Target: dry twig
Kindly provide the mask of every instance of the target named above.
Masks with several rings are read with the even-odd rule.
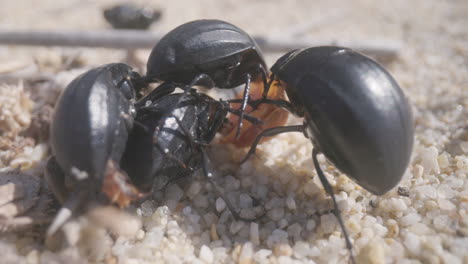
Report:
[[[156,34],[145,31],[131,30],[119,30],[93,31],[82,32],[78,31],[10,31],[0,30],[0,44],[13,45],[46,46],[57,46],[90,47],[125,49],[151,48],[160,40],[161,36]],[[306,38],[296,39],[287,39],[267,38],[260,36],[253,37],[265,52],[284,52],[300,48],[324,45],[335,45],[348,47],[355,50],[380,59],[392,59],[396,57],[401,46],[400,42],[392,40],[384,40],[352,42],[314,40]]]

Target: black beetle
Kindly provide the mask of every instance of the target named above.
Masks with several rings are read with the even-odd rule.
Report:
[[[218,101],[205,94],[199,93],[192,89],[187,93],[175,93],[148,101],[145,106],[139,108],[135,122],[141,124],[133,129],[129,137],[126,149],[121,163],[122,167],[130,176],[135,185],[144,192],[157,191],[180,178],[192,175],[196,170],[203,168],[204,174],[210,183],[215,187],[215,191],[225,200],[234,217],[242,219],[235,211],[233,207],[225,197],[221,188],[213,179],[213,175],[208,156],[205,149],[212,141],[225,122],[228,112],[240,115],[240,110],[231,109],[226,101]],[[245,119],[252,122],[260,122],[246,114]]]
[[[195,85],[201,85],[209,88],[216,87],[224,89],[231,89],[245,83],[238,134],[242,126],[243,114],[246,107],[251,82],[261,82],[265,87],[268,72],[264,59],[256,42],[245,32],[232,24],[219,20],[196,20],[179,26],[168,33],[156,44],[149,57],[147,64],[147,80],[164,82],[154,90],[155,98],[165,93],[171,93],[177,86],[186,85],[190,88]]]
[[[340,215],[332,189],[319,166],[317,156],[320,151],[341,171],[367,190],[377,195],[382,195],[397,185],[401,179],[409,163],[414,137],[413,120],[410,105],[396,81],[383,67],[370,58],[346,48],[326,46],[291,51],[278,59],[271,69],[273,79],[277,80],[283,85],[290,101],[261,99],[251,104],[268,103],[275,104],[287,108],[293,113],[304,118],[304,125],[271,128],[261,133],[252,145],[244,161],[252,154],[261,138],[287,132],[301,132],[312,141],[314,148],[312,156],[317,173],[326,191],[332,198],[334,205],[334,212],[344,233],[347,245],[353,262],[352,247]],[[268,93],[269,87],[265,87],[264,96]]]
[[[114,63],[105,65],[88,71],[74,79],[63,92],[56,105],[50,131],[50,140],[53,156],[48,162],[45,174],[49,185],[58,199],[63,205],[53,222],[48,231],[49,235],[53,234],[75,211],[84,206],[86,201],[92,201],[106,193],[108,200],[124,205],[128,204],[129,200],[138,195],[137,190],[127,183],[127,177],[119,168],[119,163],[124,151],[129,133],[133,126],[133,120],[136,113],[134,105],[137,88],[133,84],[133,80],[140,78],[129,66],[121,63]]]
[[[122,168],[131,175],[138,175],[132,180],[141,190],[151,191],[156,180],[160,182],[168,182],[172,179],[182,177],[190,174],[202,164],[199,148],[210,143],[223,123],[228,111],[226,105],[206,95],[198,93],[181,94],[177,93],[165,96],[153,101],[145,107],[139,108],[136,120],[141,125],[134,128],[131,132],[122,162]],[[190,140],[190,137],[197,140]]]
[[[105,20],[111,24],[113,28],[120,29],[127,29],[144,30],[148,29],[151,24],[161,18],[161,12],[152,10],[148,8],[142,8],[135,6],[131,4],[120,4],[109,8],[105,9],[103,13]]]

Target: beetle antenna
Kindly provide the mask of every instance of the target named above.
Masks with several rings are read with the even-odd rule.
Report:
[[[64,203],[62,207],[57,214],[53,221],[49,227],[46,232],[46,236],[49,237],[53,235],[69,220],[72,215],[85,199],[88,193],[89,192],[83,191],[79,191],[71,194],[70,198]]]
[[[341,213],[340,212],[331,186],[322,171],[319,164],[317,158],[317,154],[318,156],[319,152],[315,147],[312,154],[314,165],[320,180],[325,190],[331,197],[333,202],[334,208],[333,212],[336,217],[341,228],[343,232],[346,244],[347,247],[350,253],[350,259],[352,264],[356,264],[354,257],[352,249],[352,245],[349,239],[349,237],[345,226],[341,217]]]

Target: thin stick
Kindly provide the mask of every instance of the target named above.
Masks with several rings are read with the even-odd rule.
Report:
[[[151,48],[159,41],[160,36],[143,31],[133,30],[114,30],[92,31],[18,31],[0,31],[0,44],[38,46],[55,46],[78,47],[92,47],[124,49],[145,48]]]
[[[319,28],[323,28],[345,19],[347,11],[341,10],[336,10],[336,9],[326,13],[322,14],[319,16],[302,22],[297,24],[292,25],[286,28],[278,30],[275,34],[280,34],[286,36],[289,38],[300,38],[308,31],[314,30]]]
[[[132,49],[143,48],[150,49],[160,40],[161,35],[156,34],[145,31],[131,30],[115,30],[93,31],[12,31],[0,30],[0,44],[13,45],[46,46],[88,47],[126,49]],[[330,45],[344,46],[366,54],[371,56],[387,58],[393,59],[397,56],[402,45],[399,41],[385,39],[377,40],[360,40],[359,42],[329,41],[306,38],[296,39],[267,38],[260,36],[253,37],[265,52],[286,52],[295,49],[315,46]]]

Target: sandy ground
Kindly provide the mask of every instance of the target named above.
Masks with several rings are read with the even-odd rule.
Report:
[[[203,0],[196,3],[181,1],[135,1],[163,10],[163,17],[150,30],[163,33],[187,21],[203,18],[218,18],[233,23],[251,34],[293,39],[305,36],[331,42],[335,40],[354,42],[385,39],[399,41],[403,44],[397,60],[384,64],[395,77],[413,104],[416,137],[412,161],[399,187],[381,197],[374,196],[359,187],[321,159],[339,201],[359,263],[468,263],[468,46],[468,2],[463,0],[443,1],[393,1],[386,3],[365,0],[347,1],[221,1]],[[331,214],[315,215],[331,206],[314,171],[310,155],[312,147],[300,134],[288,134],[262,145],[256,157],[241,167],[235,164],[246,151],[223,145],[214,145],[211,150],[219,171],[226,176],[223,183],[241,208],[255,197],[266,203],[267,217],[254,223],[235,222],[204,180],[196,175],[186,188],[175,185],[134,211],[143,225],[132,237],[109,235],[103,228],[95,227],[90,219],[77,219],[66,226],[69,247],[52,253],[53,245],[43,243],[44,226],[20,232],[4,232],[0,238],[0,246],[5,263],[55,263],[81,261],[113,263],[294,263],[347,263],[348,255],[340,230]],[[0,77],[19,71],[24,82],[0,80],[0,172],[19,166],[38,179],[44,161],[49,154],[47,144],[47,121],[58,92],[85,67],[123,60],[126,52],[106,49],[51,48],[0,46]],[[0,29],[24,29],[51,30],[62,29],[97,30],[109,28],[101,14],[102,7],[110,5],[113,1],[2,1],[0,5]],[[306,21],[318,21],[294,35],[287,33]],[[41,215],[30,213],[37,221],[47,217],[49,208],[40,207]],[[265,54],[270,66],[282,54]],[[144,62],[149,51],[138,51],[138,55]]]

